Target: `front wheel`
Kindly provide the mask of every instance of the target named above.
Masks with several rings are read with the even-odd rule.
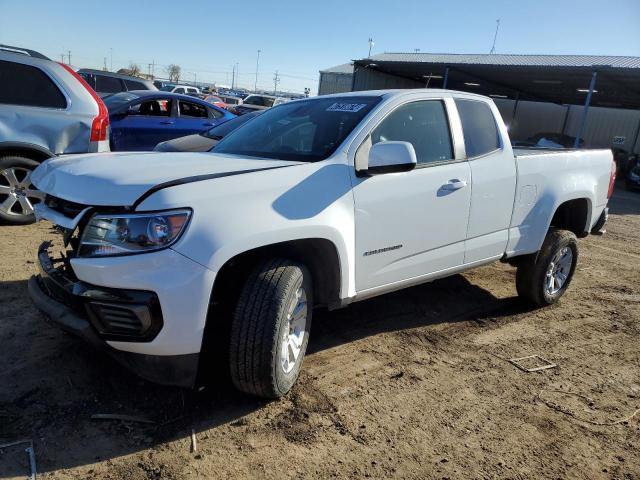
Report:
[[[567,289],[572,279],[577,264],[578,250],[576,235],[569,231],[556,229],[550,229],[539,252],[519,264],[516,274],[516,287],[519,295],[539,306],[546,306],[557,302]]]
[[[312,317],[313,289],[311,276],[304,265],[285,259],[272,259],[262,264],[251,273],[243,288],[232,320],[229,358],[231,378],[236,388],[246,393],[266,398],[277,398],[283,396],[291,389],[298,377],[307,346]]]

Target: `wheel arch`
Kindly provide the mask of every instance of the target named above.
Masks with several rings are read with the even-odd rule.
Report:
[[[13,155],[26,157],[38,162],[42,162],[56,155],[46,148],[39,145],[29,143],[17,142],[0,142],[0,157],[9,156]]]
[[[589,197],[584,196],[571,199],[565,200],[556,207],[552,216],[548,227],[562,229],[571,231],[579,238],[586,237],[589,233],[592,214],[592,203]]]
[[[325,238],[306,238],[285,241],[261,246],[240,253],[227,260],[217,272],[212,292],[212,303],[229,293],[229,289],[237,289],[251,269],[259,262],[268,257],[284,257],[304,264],[309,270],[312,276],[314,285],[314,296],[317,305],[331,307],[339,305],[342,280],[342,272],[338,248],[332,241]]]

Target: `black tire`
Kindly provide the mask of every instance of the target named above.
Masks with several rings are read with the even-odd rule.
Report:
[[[231,379],[236,388],[243,392],[265,398],[277,398],[283,396],[291,389],[298,377],[308,342],[312,318],[313,288],[311,276],[304,265],[280,257],[265,262],[258,266],[250,275],[242,289],[232,320],[229,358]],[[286,372],[282,363],[283,339],[289,332],[288,310],[296,299],[301,286],[306,295],[306,320],[303,337],[298,357],[292,364],[291,370]]]
[[[578,249],[576,235],[568,230],[550,229],[540,250],[537,255],[533,255],[519,263],[516,274],[516,288],[519,296],[528,300],[538,306],[545,306],[553,304],[564,294],[572,279],[578,261]],[[566,247],[571,250],[572,256],[571,264],[566,273],[566,279],[558,291],[550,292],[547,288],[547,273],[555,256]]]
[[[9,186],[8,180],[1,172],[10,169],[17,168],[21,170],[26,170],[33,171],[40,163],[27,157],[10,155],[12,156],[8,156],[0,157],[0,186],[6,187]],[[26,215],[16,213],[16,208],[15,204],[8,213],[0,207],[0,221],[5,224],[22,225],[26,225],[35,222],[35,217],[33,213]],[[10,196],[0,191],[0,206]]]

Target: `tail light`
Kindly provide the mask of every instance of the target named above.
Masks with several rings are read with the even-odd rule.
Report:
[[[93,142],[107,140],[107,133],[109,125],[109,118],[108,111],[103,101],[91,87],[87,84],[85,80],[66,64],[60,63],[60,65],[64,68],[83,85],[96,102],[98,106],[98,115],[93,120],[91,128],[90,141]]]
[[[616,175],[617,166],[615,161],[612,161],[611,168],[610,180],[609,185],[607,197],[609,199],[612,197],[614,190]]]

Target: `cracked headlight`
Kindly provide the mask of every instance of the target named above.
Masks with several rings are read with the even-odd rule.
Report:
[[[192,212],[186,209],[159,212],[132,214],[97,214],[91,217],[82,234],[79,248],[78,257],[92,257],[120,255],[142,253],[159,250],[168,247],[176,241],[184,230]]]

